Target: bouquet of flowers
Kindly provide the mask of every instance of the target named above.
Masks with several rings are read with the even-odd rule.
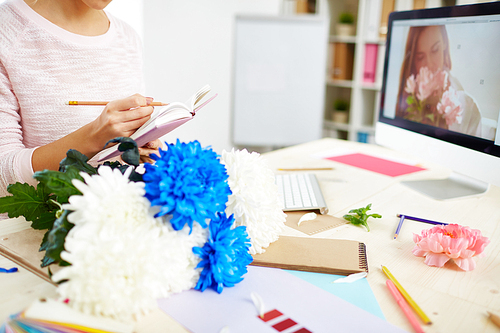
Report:
[[[408,95],[406,100],[407,108],[404,118],[413,121],[428,124],[438,127],[447,128],[454,123],[461,124],[463,109],[460,102],[462,91],[456,91],[449,83],[447,71],[440,71],[432,72],[426,67],[422,67],[416,77],[413,73],[406,81],[405,91]]]
[[[85,313],[110,317],[125,321],[129,321],[155,307],[157,299],[192,288],[202,291],[209,287],[220,293],[224,287],[230,287],[241,281],[252,259],[251,254],[262,253],[269,244],[277,239],[284,228],[285,216],[280,205],[273,174],[259,154],[233,150],[218,156],[210,147],[204,148],[197,142],[168,144],[158,155],[150,155],[156,163],[139,165],[139,155],[136,143],[128,138],[116,138],[125,163],[107,162],[95,168],[87,163],[87,157],[75,150],[69,150],[58,171],[44,170],[33,175],[39,181],[36,187],[19,183],[9,185],[8,190],[12,195],[0,199],[0,211],[12,217],[24,216],[33,228],[47,230],[39,251],[46,251],[42,266],[57,264],[63,267],[50,277],[58,284],[58,293],[71,306]]]

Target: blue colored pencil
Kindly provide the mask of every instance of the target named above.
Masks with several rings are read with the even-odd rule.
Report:
[[[398,217],[403,217],[406,219],[412,220],[425,223],[436,225],[448,225],[448,223],[434,221],[411,216],[407,215],[397,214]],[[399,231],[399,230],[400,229],[396,230]],[[400,223],[401,225],[401,222]]]
[[[406,216],[405,215],[401,215],[399,214],[396,216],[400,217],[400,220],[394,235],[394,238],[392,239],[396,239],[399,233],[403,223]]]

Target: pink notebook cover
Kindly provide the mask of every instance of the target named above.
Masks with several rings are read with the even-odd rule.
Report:
[[[395,177],[407,174],[424,170],[424,168],[416,166],[393,161],[359,153],[352,153],[354,154],[340,155],[341,156],[328,157],[325,159],[338,162],[385,175]]]
[[[157,127],[152,131],[150,131],[141,136],[135,139],[136,143],[137,143],[138,147],[141,147],[149,142],[157,139],[162,136],[167,134],[176,128],[190,120],[194,118],[192,117],[186,118],[174,121],[170,123],[164,124]],[[116,149],[110,153],[99,157],[99,162],[108,159],[115,157],[123,153]]]
[[[189,117],[173,121],[172,122],[160,125],[138,137],[135,140],[138,146],[141,147],[148,143],[162,137],[193,118],[195,113],[215,98],[219,94],[216,94],[210,98],[202,104],[195,108],[193,111],[194,114]],[[99,153],[101,154],[98,158],[98,162],[115,157],[123,153],[114,148],[110,153],[103,152]]]

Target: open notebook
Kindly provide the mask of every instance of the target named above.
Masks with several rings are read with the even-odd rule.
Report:
[[[130,138],[134,139],[140,148],[149,142],[160,138],[193,118],[199,110],[215,98],[217,94],[202,103],[202,99],[206,96],[211,89],[209,85],[205,85],[191,97],[187,103],[176,102],[170,103],[163,107],[156,107],[150,119],[137,130]],[[97,157],[99,162],[118,156],[120,153],[115,145],[100,152]]]

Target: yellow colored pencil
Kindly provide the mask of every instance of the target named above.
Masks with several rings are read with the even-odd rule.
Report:
[[[389,270],[384,266],[382,266],[382,269],[385,274],[394,284],[409,304],[416,313],[422,320],[425,324],[432,324],[431,320],[428,317],[418,305],[405,290],[402,286],[395,278]]]
[[[317,171],[328,170],[332,170],[335,168],[329,167],[306,167],[302,168],[278,168],[279,171]]]

